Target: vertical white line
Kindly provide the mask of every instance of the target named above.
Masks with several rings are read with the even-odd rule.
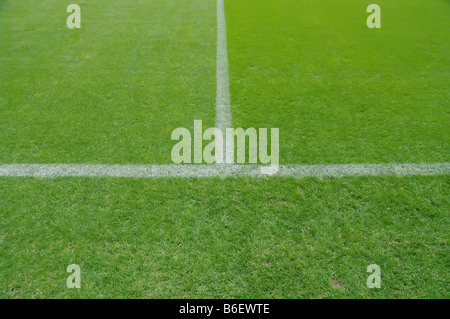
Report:
[[[226,148],[234,147],[232,141],[226,141],[226,128],[231,128],[232,122],[230,98],[229,85],[228,57],[227,50],[227,44],[226,25],[224,4],[224,0],[217,0],[217,68],[216,73],[217,80],[216,99],[216,126],[222,133],[224,143],[223,144],[223,158],[219,159],[216,156],[216,163],[233,163],[234,154],[226,154]],[[228,158],[227,155],[233,155],[233,158]]]

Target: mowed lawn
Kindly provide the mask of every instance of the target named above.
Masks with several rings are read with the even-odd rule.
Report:
[[[364,298],[449,298],[448,212],[450,195],[448,178],[411,177],[403,178],[387,178],[305,179],[282,178],[268,179],[173,179],[151,180],[119,179],[3,179],[1,183],[1,261],[0,272],[1,296],[11,298],[87,297],[134,298]],[[73,263],[80,265],[82,273],[82,289],[66,289],[66,267]],[[370,290],[366,285],[366,269],[371,263],[381,266],[382,288]]]
[[[235,127],[280,127],[280,162],[310,164],[415,162],[448,162],[450,158],[450,2],[441,0],[381,0],[377,1],[345,0],[226,0],[229,61],[230,65],[233,123]],[[381,6],[381,29],[368,29],[366,8],[372,2]]]
[[[163,179],[69,178],[45,179],[23,178],[0,178],[0,298],[446,298],[450,296],[449,214],[450,176],[427,177],[296,178],[167,178]],[[406,1],[381,1],[383,22],[382,30],[368,30],[365,25],[367,1],[268,1],[226,0],[232,107],[234,127],[280,127],[282,163],[315,163],[429,162],[448,161],[448,34],[438,26],[447,27],[448,1],[408,1],[411,5],[402,9]],[[145,164],[170,163],[171,133],[175,127],[192,127],[194,119],[202,119],[209,126],[214,126],[215,110],[216,6],[213,0],[100,1],[79,3],[82,7],[82,30],[67,30],[65,4],[55,0],[44,0],[39,2],[0,0],[0,163],[122,163]],[[66,267],[71,264],[81,265],[81,290],[66,288]],[[382,289],[368,289],[366,269],[371,263],[381,266]],[[417,11],[418,23],[408,14]]]
[[[171,162],[171,131],[178,127],[192,128],[194,119],[201,119],[209,126],[214,126],[216,27],[215,3],[211,1],[189,0],[140,0],[90,1],[82,4],[82,29],[69,30],[66,25],[68,3],[57,0],[34,1],[0,1],[0,140],[0,163],[117,163],[154,164]]]

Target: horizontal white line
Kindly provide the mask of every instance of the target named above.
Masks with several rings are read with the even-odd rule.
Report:
[[[262,177],[269,176],[263,173],[269,171],[267,166],[253,165],[176,165],[172,164],[166,165],[108,165],[86,164],[0,164],[0,177],[28,177],[47,178],[70,177],[95,177],[99,178],[106,177],[151,178],[180,177]],[[423,176],[450,175],[450,163],[432,163],[428,164],[346,164],[324,165],[280,165],[277,171],[272,176],[296,177],[300,178],[309,177],[332,177],[369,176]]]

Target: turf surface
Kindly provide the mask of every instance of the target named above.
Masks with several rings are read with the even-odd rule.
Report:
[[[30,5],[29,1],[3,1],[0,11],[0,90],[1,94],[0,107],[0,163],[124,163],[147,164],[171,163],[170,153],[173,144],[170,138],[172,130],[178,127],[193,127],[194,119],[202,119],[206,126],[213,126],[215,117],[215,52],[216,22],[215,3],[211,1],[186,0],[168,1],[91,1],[82,5],[82,29],[70,30],[66,27],[67,3],[56,0],[46,0]]]
[[[430,177],[378,177],[328,179],[260,178],[157,179],[153,180],[61,178],[57,179],[0,178],[0,298],[220,298],[413,298],[449,298],[450,291],[448,239],[450,176]],[[281,163],[313,163],[449,162],[449,0],[378,0],[382,8],[382,30],[368,30],[365,25],[367,1],[294,0],[226,0],[226,8],[233,122],[235,127],[280,127]],[[191,0],[115,1],[101,0],[79,3],[82,7],[82,30],[66,29],[66,5],[57,0],[27,1],[0,0],[0,163],[118,163],[147,164],[170,163],[171,133],[175,127],[192,127],[194,119],[202,119],[207,127],[214,124],[215,87],[216,1]],[[66,289],[67,265],[74,263],[81,265],[83,287],[79,290]],[[370,290],[366,286],[368,264],[381,265],[383,288]]]
[[[374,31],[366,27],[366,7],[372,1],[348,0],[290,0],[276,1],[228,0],[226,4],[228,43],[230,64],[233,123],[235,127],[280,127],[280,163],[333,164],[337,163],[446,162],[450,160],[449,144],[450,140],[450,89],[450,2],[440,0],[381,0],[377,2],[382,8],[382,28]]]
[[[203,298],[284,298],[375,297],[379,298],[448,297],[449,274],[448,233],[449,177],[406,178],[306,179],[176,179],[153,180],[113,179],[59,179],[55,180],[3,179],[1,186],[1,228],[8,231],[2,232],[0,283],[3,297],[24,298],[72,297]],[[67,264],[78,263],[82,270],[82,287],[78,292],[65,287]],[[382,272],[382,289],[371,290],[366,288],[367,266],[374,263],[380,265]]]

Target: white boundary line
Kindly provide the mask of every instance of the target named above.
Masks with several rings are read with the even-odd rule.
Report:
[[[108,165],[86,164],[0,164],[0,177],[26,177],[47,178],[70,177],[94,177],[101,178],[105,177],[150,178],[181,177],[187,178],[218,177],[268,177],[261,173],[261,168],[268,166],[252,165],[177,165],[173,164],[163,165]],[[375,176],[427,176],[450,175],[450,163],[433,163],[431,164],[348,164],[326,165],[280,165],[277,173],[271,176],[304,178],[309,177],[333,177],[337,178],[348,177]]]
[[[217,0],[217,48],[216,75],[217,79],[216,98],[216,116],[215,127],[222,132],[224,141],[223,156],[220,160],[216,159],[216,163],[220,162],[227,163],[233,163],[233,158],[228,158],[226,152],[226,145],[233,141],[226,141],[225,136],[226,128],[232,128],[232,121],[230,97],[229,82],[228,57],[227,48],[226,21],[225,17],[224,0]],[[229,147],[231,150],[231,145]]]
[[[267,177],[265,171],[273,169],[269,166],[253,165],[238,165],[234,164],[224,165],[113,165],[91,164],[0,164],[0,177],[28,177],[47,178],[70,177],[117,177],[140,178],[189,177]],[[282,165],[278,167],[278,171],[270,176],[293,177],[326,177],[389,176],[425,176],[450,175],[450,163],[432,163],[430,164],[347,164],[325,165]],[[224,0],[217,0],[217,74],[216,109],[216,127],[224,133],[227,128],[231,128],[232,120],[230,99],[228,62]],[[224,159],[224,163],[232,163],[233,159]],[[224,158],[226,146],[224,142]]]

